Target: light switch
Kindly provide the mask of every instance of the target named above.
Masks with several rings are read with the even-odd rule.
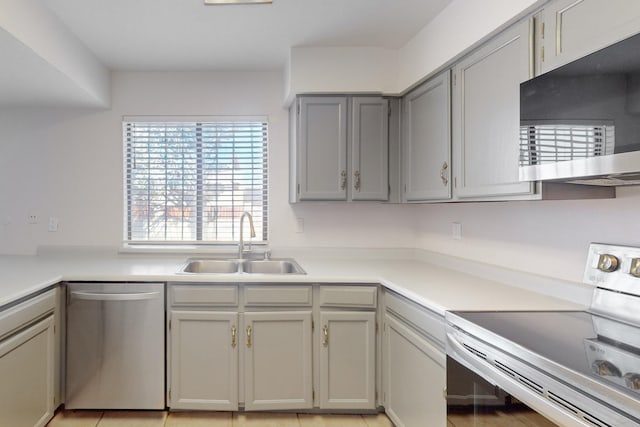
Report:
[[[48,231],[51,232],[57,232],[58,230],[59,223],[59,219],[55,217],[49,217],[48,226]]]
[[[304,219],[302,218],[296,218],[296,233],[303,233],[304,231]]]

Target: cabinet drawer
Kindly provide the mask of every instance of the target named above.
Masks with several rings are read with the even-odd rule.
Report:
[[[319,296],[320,306],[325,307],[344,307],[367,308],[375,308],[377,304],[377,286],[321,286]]]
[[[16,330],[49,312],[53,312],[56,306],[56,290],[50,290],[45,293],[28,300],[4,311],[0,312],[0,338]]]
[[[296,286],[298,285],[286,286],[257,285],[255,286],[245,286],[244,291],[244,305],[249,306],[312,306],[312,290],[311,286]]]
[[[444,348],[445,338],[445,329],[443,317],[426,309],[395,294],[386,292],[384,302],[386,311],[391,313],[402,319],[431,339],[442,348]]]
[[[238,306],[238,286],[234,285],[178,285],[170,287],[170,304],[182,306]]]

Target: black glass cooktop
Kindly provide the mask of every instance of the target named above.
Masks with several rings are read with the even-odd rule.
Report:
[[[585,311],[570,311],[568,312],[455,312],[454,314],[474,324],[527,350],[569,369],[618,389],[636,398],[640,398],[640,328],[628,324],[615,321]]]

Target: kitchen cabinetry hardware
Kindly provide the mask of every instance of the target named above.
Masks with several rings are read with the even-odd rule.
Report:
[[[347,177],[346,172],[344,169],[341,173],[341,182],[340,186],[341,190],[345,190],[346,188],[346,183]]]
[[[448,165],[446,161],[441,165],[440,177],[444,186],[446,187],[448,184],[448,179],[446,175],[446,172],[448,168]]]
[[[236,336],[237,330],[236,332],[236,327],[234,324],[231,329],[232,339],[231,343],[231,347],[234,348],[236,347]]]
[[[328,347],[328,325],[324,325],[322,329],[322,344],[324,347]]]
[[[250,325],[246,327],[247,336],[247,340],[246,344],[247,348],[251,348],[252,344],[252,329]]]
[[[354,188],[356,191],[360,191],[360,173],[359,171],[355,171],[354,174]]]

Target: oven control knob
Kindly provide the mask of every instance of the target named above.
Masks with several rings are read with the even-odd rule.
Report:
[[[619,264],[619,260],[616,256],[609,254],[600,255],[597,267],[600,270],[604,272],[612,272],[618,269]]]
[[[630,274],[636,277],[640,277],[640,258],[633,258],[631,261]]]

